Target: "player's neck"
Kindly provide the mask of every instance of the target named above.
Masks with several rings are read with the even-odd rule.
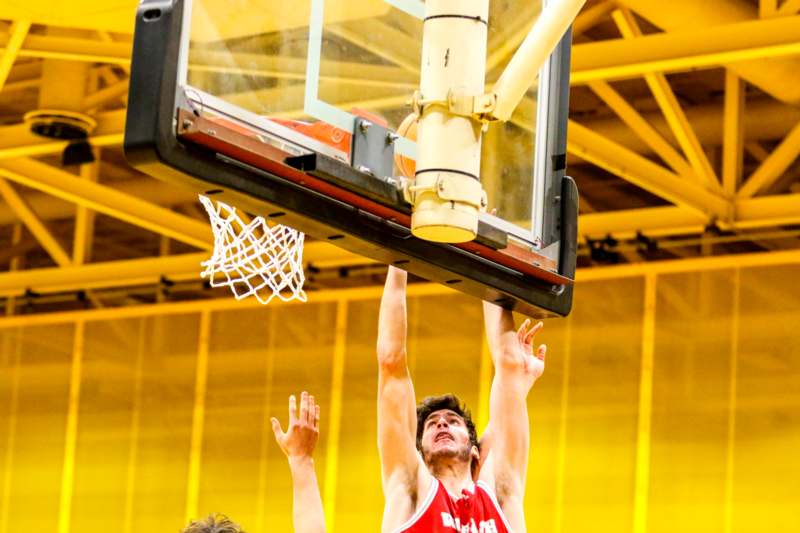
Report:
[[[461,495],[462,491],[471,487],[473,482],[469,463],[457,462],[441,462],[431,466],[431,472],[444,486],[450,494],[457,497]]]

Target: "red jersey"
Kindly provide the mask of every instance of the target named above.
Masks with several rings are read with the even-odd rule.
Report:
[[[511,533],[511,529],[501,510],[499,505],[490,488],[481,481],[472,485],[471,490],[464,489],[460,498],[453,498],[438,479],[434,478],[425,500],[412,517],[395,532],[400,533]]]

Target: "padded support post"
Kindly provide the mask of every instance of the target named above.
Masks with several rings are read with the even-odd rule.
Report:
[[[441,104],[451,101],[453,95],[458,94],[467,97],[476,97],[484,94],[486,52],[488,31],[489,0],[429,0],[426,4],[426,17],[424,23],[420,88],[422,103],[419,108],[418,142],[419,154],[417,162],[415,182],[410,189],[410,198],[413,204],[412,231],[415,236],[426,240],[455,243],[470,241],[477,235],[478,213],[485,205],[485,194],[480,183],[481,139],[481,125],[468,115],[454,114],[450,106]]]

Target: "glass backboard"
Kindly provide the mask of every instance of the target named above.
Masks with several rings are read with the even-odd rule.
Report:
[[[210,96],[204,103],[207,109],[224,102],[227,111],[248,122],[270,121],[300,129],[296,121],[317,124],[301,130],[303,135],[339,150],[338,157],[347,158],[349,137],[357,114],[373,116],[395,131],[411,112],[409,101],[419,82],[424,2],[417,0],[297,0],[290,2],[274,0],[192,0],[191,5],[186,85],[196,90],[195,97]],[[497,217],[514,225],[519,236],[542,237],[535,224],[543,219],[534,215],[538,80],[531,80],[532,88],[507,124],[491,124],[483,142],[481,178],[489,199],[490,210],[496,209]],[[487,58],[487,90],[494,83],[541,10],[541,1],[491,2]],[[417,152],[414,142],[400,139],[396,150],[412,160]]]
[[[251,213],[280,218],[281,223],[380,261],[402,265],[411,272],[533,315],[567,314],[571,301],[578,194],[564,172],[571,36],[567,34],[540,72],[509,121],[490,123],[482,138],[481,181],[488,197],[488,211],[481,213],[477,239],[452,246],[419,240],[408,233],[411,205],[404,201],[399,176],[404,169],[412,180],[417,147],[413,139],[395,135],[412,113],[411,97],[419,87],[425,3],[418,0],[143,0],[137,13],[125,149],[130,161],[142,170],[160,178],[187,184]],[[540,14],[542,1],[492,0],[489,13],[485,88],[489,91]],[[367,119],[392,138],[393,162],[384,173],[366,172],[356,164],[360,122]]]

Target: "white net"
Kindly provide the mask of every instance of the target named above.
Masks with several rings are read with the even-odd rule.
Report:
[[[209,216],[214,237],[214,247],[212,257],[202,263],[204,269],[200,276],[208,279],[212,287],[228,286],[238,300],[254,295],[262,304],[268,304],[275,296],[284,301],[299,300],[304,302],[308,299],[304,290],[303,250],[304,234],[286,226],[281,225],[269,226],[262,216],[249,221],[245,215],[237,214],[236,209],[220,201],[214,201],[204,196],[199,197]]]

